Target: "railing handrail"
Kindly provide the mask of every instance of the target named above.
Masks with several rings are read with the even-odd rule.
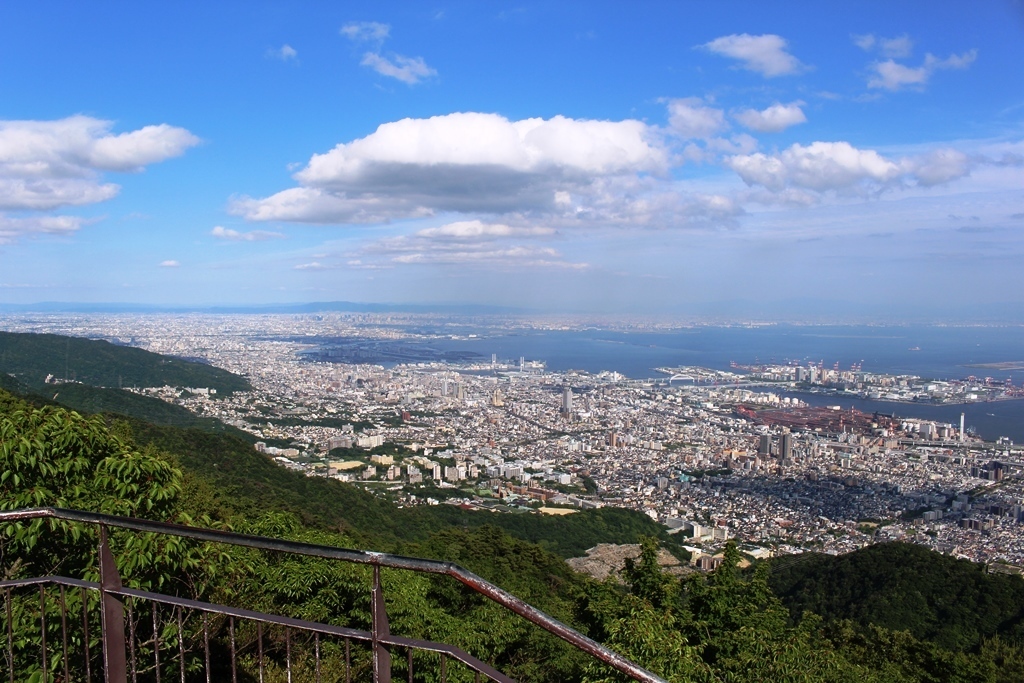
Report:
[[[449,576],[504,607],[633,679],[647,683],[666,683],[663,679],[504,590],[456,564],[450,562],[415,558],[372,551],[354,550],[245,534],[229,531],[188,526],[179,524],[53,507],[42,507],[0,512],[0,523],[25,521],[46,518],[190,538],[196,540],[311,556],[367,565]]]
[[[375,636],[371,632],[265,613],[134,589],[124,588],[105,592],[119,597],[139,599],[211,614],[219,614],[231,617],[367,642],[377,641],[385,645],[422,650],[443,654],[463,663],[499,683],[515,683],[511,679],[484,662],[452,645],[388,634]],[[102,590],[100,583],[60,576],[50,575],[39,577],[0,581],[0,590],[50,584],[96,591]]]

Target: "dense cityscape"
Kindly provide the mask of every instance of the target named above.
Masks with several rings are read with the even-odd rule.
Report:
[[[700,367],[658,368],[653,379],[630,379],[616,372],[548,371],[542,359],[468,358],[353,363],[353,349],[364,355],[409,354],[405,341],[422,343],[412,355],[423,356],[433,333],[409,333],[407,325],[442,325],[436,317],[369,314],[156,316],[103,315],[7,317],[2,327],[15,332],[52,332],[104,339],[178,357],[199,359],[249,378],[255,390],[223,397],[205,387],[123,387],[186,407],[198,416],[213,417],[259,437],[256,448],[285,467],[354,484],[409,505],[453,504],[500,513],[572,514],[577,509],[617,505],[643,512],[683,537],[697,568],[714,568],[729,538],[755,558],[813,550],[839,554],[882,540],[906,540],[1010,572],[1023,563],[1024,454],[1007,439],[986,443],[957,424],[865,413],[836,406],[811,407],[790,393],[795,390],[843,393],[887,391],[900,398],[949,402],[969,395],[1008,400],[1020,389],[986,379],[940,382],[816,366]]]

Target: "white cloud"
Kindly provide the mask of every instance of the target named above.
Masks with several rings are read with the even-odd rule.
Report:
[[[385,223],[395,219],[428,217],[434,213],[431,208],[417,205],[408,198],[387,194],[349,197],[344,192],[336,193],[309,187],[297,187],[284,190],[266,198],[236,197],[229,203],[229,212],[253,221],[282,221],[321,224],[366,224]]]
[[[346,24],[340,29],[340,33],[347,38],[356,42],[372,42],[381,43],[389,37],[390,31],[390,25],[376,22],[351,22]]]
[[[73,216],[50,216],[10,217],[0,214],[0,244],[11,243],[22,237],[44,234],[57,235],[67,235],[76,232],[85,222],[84,218]]]
[[[530,173],[557,168],[567,173],[602,174],[663,169],[666,163],[665,152],[652,145],[646,125],[637,120],[611,121],[579,120],[558,116],[548,119],[533,118],[514,122],[496,114],[474,113],[456,113],[427,119],[407,119],[381,125],[375,133],[347,144],[342,144],[325,154],[313,156],[307,167],[296,175],[300,180],[312,184],[347,184],[363,180],[374,165],[405,167],[427,167],[432,173],[445,166],[477,170],[483,167],[495,167],[519,173]]]
[[[952,149],[939,149],[920,156],[904,160],[903,168],[917,180],[918,185],[928,187],[946,183],[968,175],[973,164],[971,159],[965,153]]]
[[[111,134],[112,122],[84,116],[75,116],[55,121],[0,121],[0,208],[36,210],[45,210],[61,206],[91,204],[107,200],[117,195],[120,188],[114,184],[101,182],[100,171],[140,171],[144,166],[178,156],[199,142],[198,138],[184,129],[163,124],[146,127],[122,134]]]
[[[277,232],[258,230],[242,232],[220,226],[215,226],[210,233],[213,237],[229,241],[262,241],[285,238],[284,234]]]
[[[0,209],[47,210],[63,206],[77,206],[97,203],[111,199],[119,193],[120,188],[117,184],[97,182],[94,178],[86,179],[51,178],[5,178],[0,175]]]
[[[772,190],[780,190],[792,186],[820,191],[848,188],[867,180],[883,183],[893,180],[900,175],[899,165],[885,159],[874,150],[860,150],[845,142],[815,142],[807,146],[795,144],[778,155],[767,155],[760,153],[730,157],[726,162],[749,185],[760,185]]]
[[[868,82],[868,88],[882,88],[894,91],[899,90],[907,86],[922,86],[930,79],[931,71],[924,66],[918,67],[909,67],[897,63],[892,60],[872,64],[871,68],[875,71],[875,75]]]
[[[199,139],[187,130],[165,124],[161,124],[118,135],[102,135],[94,139],[88,158],[89,165],[97,169],[109,171],[136,172],[141,171],[144,166],[182,155],[188,148],[199,144]]]
[[[883,55],[892,58],[900,58],[909,56],[913,48],[913,41],[906,35],[888,39],[882,37],[879,41],[879,48]]]
[[[673,131],[685,138],[708,138],[727,127],[723,111],[706,105],[701,98],[681,98],[668,101],[669,124]]]
[[[868,79],[868,88],[898,91],[908,87],[922,90],[935,72],[942,69],[965,69],[973,63],[977,56],[977,50],[971,50],[959,55],[954,54],[944,59],[940,59],[931,54],[926,54],[924,62],[918,67],[911,67],[898,63],[891,59],[881,62],[875,62],[868,67],[875,73]]]
[[[296,265],[293,269],[300,270],[325,270],[331,268],[317,261],[313,261],[308,263]]]
[[[297,51],[288,44],[284,44],[279,48],[268,50],[267,56],[287,62],[292,60],[296,60],[298,55]]]
[[[863,50],[868,51],[872,50],[876,43],[876,37],[872,34],[865,34],[861,35],[853,35],[852,38],[854,43]]]
[[[375,223],[403,217],[421,217],[440,211],[502,213],[525,211],[568,211],[567,196],[583,200],[599,191],[594,181],[606,177],[665,173],[669,166],[669,153],[648,125],[636,120],[612,121],[575,120],[559,116],[511,121],[499,115],[471,112],[385,123],[369,136],[336,146],[332,151],[316,155],[294,176],[301,185],[263,199],[239,198],[232,203],[232,211],[251,220],[281,220],[327,223]]]
[[[378,53],[372,52],[366,52],[360,64],[371,68],[379,74],[396,79],[404,83],[411,85],[418,83],[424,79],[436,75],[437,71],[427,65],[422,57],[408,57],[401,55],[394,55],[390,58],[385,57]]]
[[[952,54],[944,60],[939,60],[931,55],[926,55],[926,64],[929,63],[936,69],[945,68],[963,69],[968,67],[977,59],[977,49],[973,49],[959,55]]]
[[[852,36],[854,43],[863,50],[869,52],[876,50],[888,58],[902,58],[910,55],[913,48],[913,42],[906,34],[893,38],[876,37],[872,34]]]
[[[422,57],[410,57],[393,53],[389,56],[384,56],[381,52],[382,45],[390,36],[390,25],[376,22],[352,22],[343,26],[340,31],[342,35],[357,44],[371,44],[375,48],[365,53],[360,63],[381,75],[398,80],[409,85],[413,85],[433,76],[437,75],[437,71],[428,65]]]
[[[469,220],[450,223],[434,228],[429,228],[418,231],[414,234],[419,237],[439,239],[490,239],[523,236],[549,236],[555,234],[555,229],[544,227],[514,227],[503,224],[485,223],[479,220]]]
[[[772,34],[758,35],[735,34],[721,37],[700,46],[712,52],[741,61],[743,68],[757,72],[767,77],[773,77],[797,73],[805,68],[796,58],[787,51],[787,41],[780,36]]]
[[[777,103],[763,110],[746,109],[735,114],[734,118],[746,127],[759,132],[767,133],[779,132],[787,128],[807,121],[806,117],[801,108],[801,102],[795,102],[785,105]]]
[[[165,260],[160,263],[158,267],[165,268],[176,268],[181,266],[180,262],[176,260]]]
[[[557,250],[547,247],[517,245],[505,247],[493,247],[481,248],[477,245],[464,245],[462,249],[446,250],[423,250],[395,255],[389,261],[394,264],[405,265],[450,264],[476,265],[487,267],[519,268],[530,267],[581,270],[590,267],[587,263],[566,261]]]
[[[725,162],[750,186],[761,186],[778,193],[794,190],[809,190],[817,192],[863,190],[878,191],[907,183],[928,187],[952,181],[967,175],[972,165],[968,156],[956,150],[938,149],[923,155],[893,160],[884,157],[875,151],[858,149],[846,142],[815,142],[806,146],[795,144],[777,155],[758,154],[732,156]]]
[[[582,269],[588,264],[566,261],[557,250],[549,246],[525,243],[509,244],[514,241],[551,238],[557,232],[552,228],[534,225],[511,225],[473,220],[449,223],[438,227],[422,229],[410,234],[379,239],[364,245],[349,264],[364,268],[392,267],[398,265],[461,264],[492,268],[509,268],[532,267]]]

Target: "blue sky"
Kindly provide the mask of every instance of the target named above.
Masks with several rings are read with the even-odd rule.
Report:
[[[990,2],[289,3],[7,3],[0,7],[0,303],[63,301],[206,305],[339,300],[510,305],[549,311],[711,313],[742,301],[765,313],[810,309],[967,314],[977,305],[1019,316],[1024,306],[1024,7],[1020,2]]]

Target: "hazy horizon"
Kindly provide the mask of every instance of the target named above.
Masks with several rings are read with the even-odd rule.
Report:
[[[780,9],[756,3],[500,3],[293,5],[246,3],[153,5],[44,2],[4,8],[0,39],[0,86],[0,310],[54,302],[188,308],[265,306],[336,301],[430,307],[472,306],[546,314],[738,316],[1024,322],[1024,83],[1012,76],[1024,61],[1024,6],[1008,0],[977,5],[799,2]]]

